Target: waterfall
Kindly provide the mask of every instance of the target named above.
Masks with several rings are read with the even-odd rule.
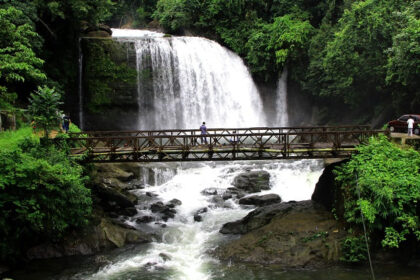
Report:
[[[79,38],[78,50],[79,52],[78,67],[79,65],[78,74],[78,105],[79,123],[79,127],[82,131],[84,127],[83,104],[83,83],[82,85],[83,79],[83,55],[81,43],[82,38]]]
[[[211,127],[239,127],[262,126],[266,124],[266,119],[263,109],[261,98],[249,72],[240,57],[213,41],[198,37],[167,37],[160,33],[148,31],[113,29],[113,36],[116,40],[134,42],[136,50],[138,78],[138,105],[139,109],[138,122],[138,129],[192,128],[197,127],[204,121]]]
[[[278,82],[277,88],[276,105],[276,122],[275,126],[277,126],[284,127],[289,125],[288,115],[287,108],[287,80],[288,72],[286,66],[283,70],[282,74]]]

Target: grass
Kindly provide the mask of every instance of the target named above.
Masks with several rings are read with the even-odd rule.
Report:
[[[12,150],[16,150],[23,140],[27,138],[31,138],[36,141],[39,141],[39,137],[33,133],[32,128],[30,127],[23,127],[15,131],[8,131],[0,132],[0,151]]]

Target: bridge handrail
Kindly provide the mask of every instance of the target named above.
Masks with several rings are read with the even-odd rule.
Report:
[[[208,128],[207,131],[227,131],[225,132],[234,131],[244,131],[267,130],[310,130],[319,129],[331,131],[342,131],[342,129],[348,129],[369,130],[372,128],[367,125],[342,125],[340,126],[313,126],[301,127],[297,126],[289,127],[261,127],[239,128]],[[85,134],[89,135],[100,134],[118,134],[143,133],[151,134],[155,133],[159,133],[190,132],[200,132],[200,129],[194,129],[175,129],[153,130],[136,130],[114,131],[84,131],[76,133],[70,133],[70,135],[81,135]]]
[[[255,133],[251,134],[245,133],[214,134],[209,133],[204,135],[199,134],[183,135],[154,135],[120,136],[104,136],[82,137],[78,137],[62,138],[65,140],[75,141],[76,140],[99,140],[106,139],[110,140],[125,139],[148,139],[153,138],[157,139],[176,138],[191,138],[212,137],[216,137],[253,136],[279,136],[310,135],[315,135],[338,134],[386,134],[390,133],[386,130],[355,130],[353,131],[328,131],[320,132],[322,131],[308,132],[296,132],[262,133]]]

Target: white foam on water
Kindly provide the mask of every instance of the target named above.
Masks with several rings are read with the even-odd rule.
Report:
[[[257,194],[274,193],[279,195],[283,201],[310,199],[317,181],[323,169],[323,163],[319,160],[303,160],[299,161],[257,162],[231,162],[223,164],[205,163],[191,167],[187,164],[168,164],[161,174],[167,174],[167,180],[163,183],[146,187],[142,192],[153,192],[164,203],[176,198],[182,201],[182,205],[176,207],[177,214],[174,219],[167,220],[167,228],[161,229],[159,225],[151,225],[164,231],[161,242],[153,242],[147,250],[134,257],[119,261],[103,268],[89,279],[118,279],[118,275],[126,275],[131,271],[148,269],[152,271],[156,269],[161,269],[171,271],[169,279],[212,279],[208,267],[218,261],[209,255],[208,251],[213,249],[228,237],[218,233],[224,223],[234,221],[243,217],[253,209],[240,207],[236,202],[231,199],[226,201],[216,208],[211,196],[204,195],[202,190],[215,189],[221,194],[232,186],[233,178],[246,170],[252,171],[265,170],[270,173],[271,189]],[[196,212],[205,207],[209,210],[202,215],[203,222],[195,222],[193,217]],[[160,255],[162,253],[168,255],[171,260],[164,261]],[[170,167],[177,170],[173,172],[167,172]],[[144,214],[151,213],[145,210]],[[154,172],[159,172],[155,167]]]

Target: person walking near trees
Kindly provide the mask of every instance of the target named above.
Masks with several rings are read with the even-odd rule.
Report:
[[[66,132],[64,133],[68,133],[70,122],[71,121],[69,116],[66,114],[64,114],[62,118],[63,120],[63,125],[62,123],[63,129]]]
[[[207,133],[207,129],[204,121],[200,127],[201,135],[201,144],[205,143],[206,144],[207,144],[207,140],[205,136]]]
[[[409,116],[409,119],[407,120],[408,128],[408,136],[412,136],[413,134],[413,130],[414,120],[412,116]]]

